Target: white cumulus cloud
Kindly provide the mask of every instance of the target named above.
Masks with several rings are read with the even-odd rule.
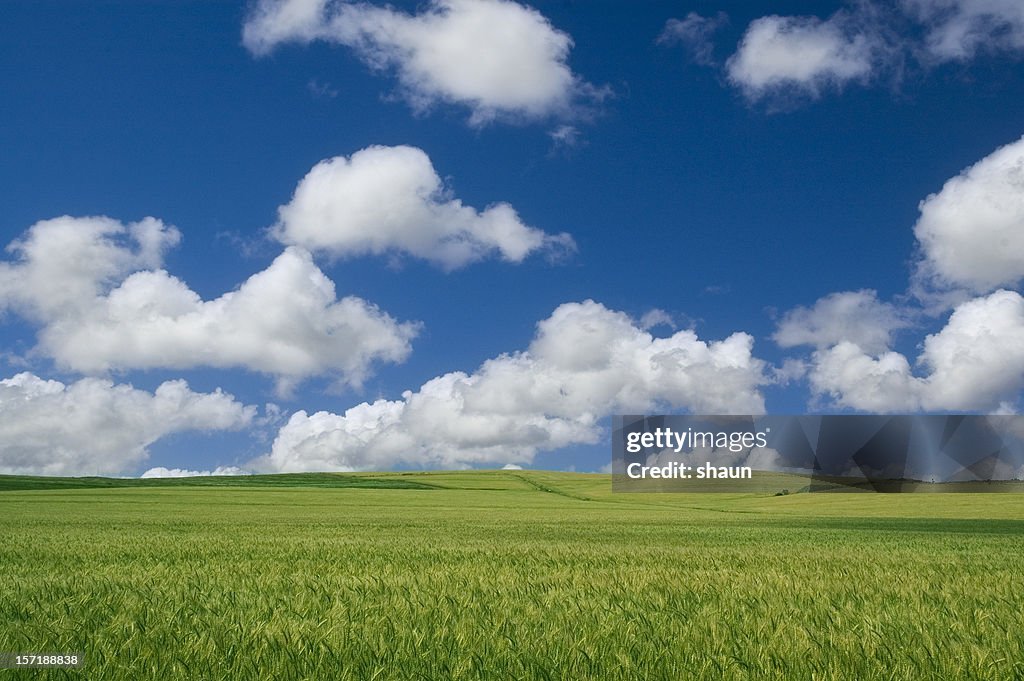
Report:
[[[786,313],[780,322],[773,338],[783,349],[807,344],[822,349],[848,340],[868,352],[879,352],[889,347],[894,331],[909,326],[906,313],[893,305],[879,301],[875,290],[866,290],[832,293],[820,299],[811,308],[799,307]]]
[[[831,406],[851,408],[857,410],[878,413],[886,413],[921,410],[922,406],[920,398],[923,380],[913,375],[911,367],[906,357],[896,351],[886,351],[871,355],[852,342],[842,342],[832,347],[815,351],[812,356],[808,379],[813,393],[817,399],[827,398]]]
[[[706,413],[762,413],[765,406],[759,387],[767,382],[764,362],[752,356],[753,338],[740,332],[720,341],[704,342],[688,329],[657,339],[636,325],[628,316],[592,301],[564,304],[539,324],[528,350],[489,359],[474,373],[453,372],[428,381],[416,391],[406,391],[400,400],[384,400],[356,405],[343,414],[297,411],[279,432],[270,453],[252,465],[272,471],[357,470],[388,468],[403,464],[424,467],[450,467],[486,463],[529,463],[537,452],[600,440],[599,419],[616,412],[640,413],[657,409],[686,409]]]
[[[994,411],[1013,401],[1024,387],[1024,298],[1015,291],[999,290],[988,295],[963,302],[954,309],[943,329],[926,337],[916,363],[920,370],[915,374],[906,356],[894,351],[869,352],[850,340],[813,353],[809,381],[816,395],[829,397],[836,406],[875,412],[958,410]]]
[[[133,271],[161,267],[165,251],[179,242],[181,237],[177,230],[154,218],[146,218],[138,222],[125,224],[107,217],[63,217],[38,222],[29,229],[22,238],[11,243],[5,250],[15,256],[15,262],[0,262],[0,309],[14,309],[38,320],[51,320],[89,306],[108,288]]]
[[[796,308],[782,317],[774,337],[781,347],[808,345],[816,349],[802,366],[816,400],[835,406],[875,412],[926,411],[1014,411],[1024,385],[1024,299],[1018,291],[1008,289],[1024,279],[1024,139],[1000,148],[947,182],[941,190],[920,203],[920,216],[914,228],[920,251],[910,289],[928,309],[914,310],[879,302],[873,290],[837,293],[821,298],[812,308]],[[923,339],[915,361],[891,348],[893,333],[924,317],[921,312],[949,314],[944,327]]]
[[[1001,286],[1014,286],[1024,278],[1024,138],[997,150],[946,182],[940,191],[920,203],[920,216],[914,228],[923,258],[919,265],[918,284],[937,289],[962,289],[974,293],[984,293]]]
[[[148,456],[147,447],[166,435],[186,431],[236,430],[252,423],[256,407],[243,405],[219,390],[211,393],[196,393],[183,381],[168,381],[159,386],[153,393],[95,378],[85,378],[70,384],[44,379],[30,373],[22,373],[0,381],[0,473],[52,475],[115,475],[127,472]]]
[[[317,268],[307,250],[289,247],[265,269],[216,299],[205,301],[179,279],[159,268],[162,249],[177,240],[177,232],[152,219],[128,227],[106,218],[63,218],[36,223],[12,248],[17,260],[0,264],[0,307],[11,307],[40,324],[36,351],[53,358],[62,367],[86,374],[101,374],[111,370],[206,367],[247,369],[276,376],[282,390],[310,376],[328,373],[347,383],[358,384],[378,361],[398,362],[406,359],[418,325],[398,322],[369,302],[353,296],[338,299],[332,282]]]
[[[573,40],[536,10],[509,0],[431,0],[419,14],[411,15],[386,6],[325,0],[260,0],[246,18],[243,29],[243,44],[255,55],[265,55],[284,43],[307,44],[319,40],[348,47],[373,69],[395,72],[403,95],[417,110],[442,102],[462,105],[471,109],[471,123],[481,125],[500,117],[531,119],[568,114],[579,99],[594,96],[597,91],[574,74],[567,63]]]
[[[793,92],[817,98],[826,88],[839,88],[851,81],[865,81],[871,77],[879,43],[870,35],[856,30],[848,20],[849,16],[841,11],[825,21],[813,16],[768,16],[757,19],[749,25],[734,55],[726,63],[727,78],[753,102],[762,98]]]
[[[272,233],[283,242],[336,257],[366,254],[405,254],[425,259],[450,270],[496,255],[509,262],[519,262],[536,251],[557,252],[575,248],[569,234],[550,235],[524,224],[514,209],[507,203],[495,203],[480,212],[451,196],[425,153],[418,148],[373,146],[354,153],[350,158],[336,157],[320,162],[300,181],[289,204],[279,207],[279,220]]]
[[[955,308],[946,325],[940,332],[926,338],[919,362],[930,371],[924,403],[926,409],[995,409],[1002,401],[1012,399],[1024,386],[1024,298],[1016,291],[998,290],[988,295],[965,302]]]
[[[1024,49],[1024,4],[1018,0],[901,0],[895,3],[878,0],[850,0],[847,7],[824,19],[812,16],[764,16],[750,24],[737,49],[726,65],[727,79],[751,101],[795,94],[816,97],[829,89],[838,90],[850,82],[867,83],[888,74],[894,83],[902,81],[907,72],[906,65],[915,63],[919,72],[953,61],[968,62],[983,54],[1003,53],[1018,57]],[[686,35],[694,34],[699,46],[701,23],[682,23],[677,27]]]

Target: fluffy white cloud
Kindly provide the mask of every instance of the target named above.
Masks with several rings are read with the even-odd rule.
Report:
[[[261,0],[246,19],[243,29],[243,43],[255,55],[265,55],[284,42],[305,44],[320,40],[349,47],[374,70],[394,69],[405,97],[419,110],[441,101],[469,106],[474,124],[484,124],[500,116],[535,118],[567,113],[581,96],[593,95],[596,91],[573,74],[567,63],[572,38],[557,29],[538,11],[509,0],[432,0],[420,14],[410,15],[385,6],[324,0]]]
[[[946,182],[941,191],[926,198],[920,205],[920,217],[914,228],[923,256],[917,275],[919,285],[943,289],[963,289],[976,293],[983,293],[1001,286],[1013,286],[1024,277],[1024,138],[999,149]]]
[[[922,406],[920,397],[923,385],[922,379],[915,377],[907,360],[902,354],[892,351],[871,355],[852,342],[842,342],[832,347],[816,351],[812,357],[808,378],[812,391],[816,398],[828,397],[833,406],[850,408],[867,412],[884,413],[921,410]]]
[[[83,379],[69,385],[56,381],[42,379],[30,373],[23,373],[0,381],[0,474],[78,475],[111,475],[124,473],[146,458],[148,445],[169,434],[193,430],[207,431],[236,429],[249,425],[255,414],[255,407],[245,406],[219,390],[212,393],[194,393],[183,380],[165,382],[152,393],[94,378]]]
[[[720,28],[728,22],[727,14],[720,12],[715,17],[704,17],[695,12],[691,12],[683,19],[670,18],[656,41],[660,44],[679,44],[687,51],[691,60],[697,64],[706,65],[714,65],[714,45],[712,41],[713,34]]]
[[[881,352],[889,347],[893,331],[909,326],[906,313],[892,305],[879,301],[873,289],[847,292],[833,293],[818,300],[812,308],[798,307],[784,315],[773,338],[783,349],[807,344],[820,349],[847,341],[854,343],[866,352]]]
[[[106,217],[63,217],[38,222],[29,229],[22,238],[11,243],[6,250],[17,258],[15,263],[0,262],[0,310],[12,308],[36,320],[51,320],[91,305],[105,289],[133,271],[161,266],[165,251],[180,242],[180,232],[152,217],[126,225]]]
[[[978,52],[1003,50],[1016,51],[1024,50],[1024,4],[1018,0],[903,0],[903,7],[926,27],[925,48],[931,58],[938,61],[967,60],[974,57]]]
[[[165,467],[155,467],[147,470],[139,477],[144,479],[153,478],[171,478],[194,477],[219,476],[232,476],[247,475],[248,473],[242,469],[234,466],[227,467],[218,467],[212,471],[199,471],[175,468],[169,469]]]
[[[1018,0],[902,0],[892,3],[875,0],[852,0],[849,9],[840,10],[826,19],[807,16],[764,16],[750,24],[736,52],[726,63],[727,78],[752,101],[788,94],[802,94],[816,97],[829,88],[838,89],[850,82],[869,82],[887,74],[897,81],[903,77],[907,60],[917,61],[925,69],[945,62],[956,61],[966,62],[983,53],[1024,51],[1024,4]],[[700,24],[697,20],[692,26],[682,22],[677,28],[700,46]]]
[[[907,359],[897,351],[869,352],[852,342],[846,341],[814,353],[809,378],[812,389],[819,396],[829,395],[835,405],[868,411],[887,412],[927,410],[995,410],[1014,400],[1024,386],[1024,298],[1017,292],[1000,290],[986,296],[973,299],[956,306],[943,330],[925,339],[917,364],[925,371],[923,376],[914,375]]]
[[[282,389],[310,376],[328,372],[351,384],[359,384],[375,361],[404,361],[418,326],[399,323],[367,301],[352,296],[337,300],[333,283],[315,266],[308,251],[288,247],[267,269],[250,277],[238,289],[206,302],[183,282],[161,269],[131,270],[160,265],[160,250],[176,240],[177,233],[152,219],[126,227],[106,218],[64,218],[34,224],[25,238],[12,247],[19,260],[0,264],[0,301],[41,324],[37,351],[53,358],[64,368],[91,374],[123,369],[215,367],[240,367],[277,376]]]
[[[426,259],[451,270],[496,254],[509,262],[520,262],[533,252],[572,249],[574,243],[568,234],[553,236],[524,224],[509,203],[496,203],[479,212],[451,196],[423,150],[407,146],[373,146],[352,154],[351,158],[337,157],[320,162],[300,181],[290,202],[279,208],[279,222],[272,231],[280,241],[335,256],[400,253]]]
[[[758,387],[767,382],[764,362],[752,356],[752,337],[739,332],[721,341],[703,342],[691,331],[680,331],[667,338],[655,338],[634,324],[627,316],[592,301],[564,304],[539,324],[529,350],[488,360],[473,374],[454,372],[429,380],[417,392],[406,391],[401,400],[363,403],[341,414],[296,412],[278,434],[269,454],[253,466],[277,471],[352,470],[387,468],[400,464],[449,467],[483,463],[528,463],[537,452],[579,443],[594,443],[600,439],[599,419],[617,411],[639,413],[662,408],[691,410],[706,413],[762,413],[765,405]]]
[[[747,29],[735,53],[726,62],[727,78],[751,100],[758,100],[764,97],[794,92],[817,97],[826,87],[838,88],[851,81],[865,81],[871,76],[879,45],[873,37],[849,27],[847,14],[840,12],[825,20],[809,16],[766,16],[753,21]]]
[[[275,259],[267,269],[252,276],[236,290],[205,302],[184,283],[162,270],[136,272],[79,317],[55,321],[40,332],[40,346],[63,365],[86,374],[114,369],[216,367],[243,367],[295,381],[325,372],[338,372],[349,384],[361,383],[373,361],[402,361],[408,356],[416,325],[400,324],[365,300],[352,296],[337,300],[333,283],[316,267],[307,251],[291,247]]]
[[[1024,386],[1024,298],[1015,291],[1000,290],[991,294],[963,303],[956,307],[945,327],[938,333],[927,338],[919,362],[931,371],[924,403],[925,409],[995,409],[1002,400],[1012,399]]]

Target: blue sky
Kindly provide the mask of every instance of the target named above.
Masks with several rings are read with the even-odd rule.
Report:
[[[520,465],[597,471],[609,461],[608,415],[624,412],[1016,412],[1024,382],[1024,182],[1024,13],[1014,1],[916,0],[899,3],[547,2],[527,6],[503,0],[355,5],[317,0],[247,2],[46,2],[7,2],[0,41],[0,190],[2,242],[10,246],[0,265],[0,472],[137,475],[149,469],[279,471]]]

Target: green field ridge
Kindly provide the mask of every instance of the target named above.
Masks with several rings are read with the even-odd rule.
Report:
[[[184,487],[294,487],[333,488],[437,489],[436,485],[421,481],[410,480],[399,477],[380,478],[366,475],[335,473],[284,473],[280,474],[225,476],[194,476],[170,478],[112,478],[95,476],[83,477],[64,477],[0,475],[0,491],[63,489],[135,488]]]

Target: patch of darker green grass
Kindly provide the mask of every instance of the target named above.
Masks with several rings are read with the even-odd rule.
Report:
[[[148,478],[144,479],[126,478],[17,476],[0,475],[0,491],[79,489],[161,487],[299,487],[326,488],[406,489],[437,490],[438,486],[425,482],[393,477],[377,478],[371,476],[324,473],[299,473],[289,474],[230,476],[204,476],[177,478]]]

